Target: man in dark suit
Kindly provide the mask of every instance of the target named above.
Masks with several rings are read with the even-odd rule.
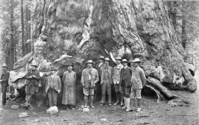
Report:
[[[100,81],[101,77],[100,79],[101,75],[101,68],[103,67],[104,63],[104,58],[105,60],[104,56],[100,56],[99,59],[99,63],[97,63],[96,68],[98,72],[99,76],[99,80],[95,87],[95,94],[96,92],[95,97],[95,101],[97,101],[99,97],[100,94],[101,96],[101,90]]]
[[[130,107],[130,102],[131,86],[131,80],[132,72],[131,68],[127,65],[128,63],[127,59],[123,59],[122,62],[123,66],[124,66],[122,70],[121,69],[120,82],[120,91],[123,96],[124,100],[124,105],[123,109],[126,109],[126,111],[130,111],[131,110]]]
[[[2,92],[2,105],[5,105],[6,103],[6,93],[8,85],[9,73],[8,69],[7,71],[7,66],[4,62],[2,66],[3,72],[1,76],[1,80],[0,80]]]

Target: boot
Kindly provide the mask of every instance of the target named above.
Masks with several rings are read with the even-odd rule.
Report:
[[[127,105],[126,100],[128,98],[124,97],[123,96],[124,100],[124,107],[123,105],[122,109],[126,109],[127,107],[126,103]]]
[[[131,111],[130,102],[130,98],[126,98],[126,105],[127,109],[126,110],[127,112]]]

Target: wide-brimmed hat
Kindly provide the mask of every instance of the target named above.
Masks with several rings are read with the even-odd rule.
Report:
[[[132,60],[133,63],[140,63],[142,61],[138,58],[134,58],[136,59]]]
[[[105,59],[104,56],[101,56],[98,58],[104,60]]]
[[[37,65],[36,61],[34,61],[29,65],[36,67],[38,67],[38,63]]]
[[[88,60],[87,63],[93,64],[94,62],[92,60]]]
[[[121,60],[121,57],[116,57],[115,60]]]
[[[7,67],[7,66],[4,62],[2,66],[3,67]]]
[[[128,60],[126,59],[122,59],[122,63],[126,63],[124,62],[128,63]]]
[[[111,60],[107,57],[106,56],[105,61],[109,61]]]

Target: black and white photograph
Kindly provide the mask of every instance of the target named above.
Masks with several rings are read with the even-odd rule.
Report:
[[[0,0],[0,114],[0,125],[199,125],[199,91],[197,88],[199,80],[199,0]]]

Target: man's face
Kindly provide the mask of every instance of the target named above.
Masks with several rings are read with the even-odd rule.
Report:
[[[134,63],[134,67],[140,66],[139,65],[139,63]]]
[[[109,66],[109,61],[105,61],[105,65],[108,66]]]
[[[120,60],[116,60],[116,63],[117,65],[122,63],[121,62]]]
[[[127,63],[125,62],[121,63],[124,65],[122,66],[127,66]]]
[[[72,66],[68,66],[68,71],[72,71]]]
[[[32,66],[31,68],[34,72],[37,68],[35,66]]]
[[[131,62],[131,67],[134,67],[135,66],[133,62]]]
[[[7,71],[7,67],[2,67],[3,72],[6,72]]]
[[[99,59],[99,62],[102,63],[105,61],[103,59]]]
[[[93,64],[89,63],[87,64],[88,68],[91,68],[93,66],[91,65]]]

